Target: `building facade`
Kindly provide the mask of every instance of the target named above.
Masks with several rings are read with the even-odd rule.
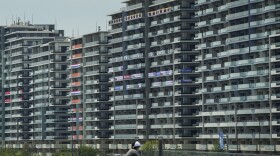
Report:
[[[35,141],[35,144],[49,144],[53,148],[60,146],[58,145],[68,144],[68,127],[69,125],[68,120],[69,100],[70,98],[66,95],[69,93],[69,89],[67,86],[70,80],[66,78],[69,74],[69,70],[67,70],[69,63],[67,60],[69,54],[67,50],[70,46],[70,41],[68,41],[64,38],[55,38],[55,40],[51,42],[45,44],[41,44],[31,47],[31,53],[30,57],[31,61],[31,79],[30,83],[32,86],[30,92],[32,93],[31,98],[33,100],[33,104],[31,116],[33,116],[33,127],[31,131],[33,135],[31,140]]]
[[[1,118],[4,113],[4,109],[5,105],[4,104],[4,99],[3,101],[5,94],[3,91],[4,85],[2,81],[2,80],[4,76],[4,67],[2,63],[3,61],[4,63],[4,59],[3,54],[5,49],[4,46],[4,26],[0,26],[0,49],[1,57],[0,55],[1,59],[0,58],[1,62],[0,64],[1,68],[0,66],[1,75],[0,73],[1,77],[1,87],[0,91],[1,89],[0,100],[1,98],[0,103],[1,103],[0,110],[1,108],[0,113],[1,113],[0,116],[1,116]],[[3,118],[0,119],[1,125],[1,129],[0,127],[1,133],[1,140],[4,140],[5,135],[4,130],[4,123]],[[2,142],[1,145],[2,147]]]
[[[196,5],[199,10],[195,15],[200,21],[196,23],[196,27],[199,31],[195,38],[201,42],[195,47],[200,53],[196,60],[200,62],[200,66],[196,71],[201,74],[201,78],[197,79],[197,83],[201,84],[201,88],[197,93],[202,97],[196,104],[202,107],[199,115],[202,119],[198,126],[203,132],[196,138],[201,140],[201,150],[211,149],[211,146],[206,146],[206,144],[213,144],[214,140],[218,140],[218,133],[222,132],[227,138],[228,149],[234,151],[238,150],[247,151],[270,151],[279,150],[279,133],[279,126],[278,122],[279,116],[279,109],[278,68],[279,64],[278,59],[279,37],[279,1],[250,0],[242,1],[223,0],[217,1],[197,0]]]
[[[194,17],[195,13],[195,1],[175,0],[126,0],[126,7],[110,15],[112,19],[109,23],[111,26],[110,34],[112,38],[110,41],[111,48],[110,53],[112,57],[109,62],[112,67],[108,71],[113,75],[110,79],[112,96],[110,100],[113,104],[113,125],[111,128],[113,131],[111,149],[129,149],[132,141],[139,139],[144,141],[154,139],[163,138],[165,143],[165,148],[172,148],[195,149],[196,139],[196,135],[200,130],[194,125],[201,120],[195,115],[200,106],[195,105],[199,97],[198,95],[194,94],[199,85],[195,83],[195,79],[200,75],[194,72],[199,63],[194,61],[197,54],[195,50],[195,44],[199,42],[193,40],[197,32],[194,27],[197,21]]]
[[[71,99],[70,103],[70,120],[69,118],[70,125],[69,129],[71,141],[75,144],[83,143],[88,144],[98,149],[103,149],[105,150],[109,148],[109,143],[112,132],[110,128],[112,124],[111,118],[112,114],[112,104],[109,100],[110,95],[109,90],[109,84],[108,61],[110,57],[108,51],[109,46],[108,43],[108,32],[103,31],[93,33],[84,35],[80,37],[72,39],[70,54],[69,58],[70,64],[69,68],[70,72],[69,78],[70,80],[70,91],[69,95]]]
[[[31,90],[32,86],[31,81],[32,77],[31,76],[32,70],[31,63],[32,63],[30,47],[36,45],[40,44],[44,44],[48,42],[53,41],[55,36],[63,36],[63,31],[55,31],[54,25],[33,25],[29,23],[24,23],[19,21],[15,23],[10,26],[7,26],[2,29],[2,39],[4,43],[1,48],[4,49],[2,57],[3,73],[2,81],[3,87],[4,97],[2,102],[6,104],[2,108],[2,126],[4,126],[2,130],[4,134],[3,139],[5,145],[9,144],[13,147],[17,147],[24,143],[31,143],[33,140],[34,133],[33,133],[35,114],[33,114],[35,109],[33,94]]]

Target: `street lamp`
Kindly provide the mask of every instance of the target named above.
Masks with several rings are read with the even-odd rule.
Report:
[[[163,156],[163,136],[159,136],[158,138],[159,142],[158,146],[159,150],[159,156]]]
[[[237,129],[238,119],[236,117],[236,121],[234,122],[236,122],[235,129],[235,134],[237,147],[237,152],[239,152],[239,145],[238,141],[239,143],[238,136],[238,130]]]
[[[258,117],[256,117],[257,122],[258,120],[258,125],[259,127],[258,128],[259,138],[257,142],[257,149],[256,150],[260,152],[260,134],[261,132],[260,121]]]

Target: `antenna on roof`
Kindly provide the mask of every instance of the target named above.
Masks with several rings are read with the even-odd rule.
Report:
[[[6,27],[7,25],[7,15],[6,17]]]
[[[25,19],[26,21],[25,16],[25,11],[24,14],[24,22],[23,20],[24,24],[26,22]]]
[[[96,21],[96,31],[98,31],[98,23]]]
[[[58,30],[57,20],[55,16],[55,29]]]
[[[72,29],[72,37],[74,37],[74,29]]]
[[[32,15],[32,26],[33,24],[33,13]]]

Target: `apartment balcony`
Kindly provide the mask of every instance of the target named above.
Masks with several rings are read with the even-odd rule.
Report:
[[[241,12],[230,14],[226,16],[226,20],[231,20],[239,18],[247,17],[249,15],[249,11],[245,11]]]
[[[88,62],[84,64],[85,68],[87,66],[89,66],[99,65],[105,62],[104,60],[99,60],[101,61],[94,61]]]
[[[209,9],[205,9],[205,14],[209,14],[216,13],[216,8],[207,8]]]
[[[257,1],[259,0],[252,0],[248,1],[239,1],[241,2],[235,1],[227,3],[228,10],[230,8],[232,8],[234,7],[246,5],[251,2]]]
[[[216,18],[209,21],[211,22],[209,23],[214,24],[218,24],[226,21],[222,18]]]
[[[196,0],[195,2],[196,6],[202,5],[202,4],[210,2],[210,0]]]
[[[210,44],[208,43],[202,43],[197,45],[196,44],[196,49],[194,50],[199,50],[207,48],[209,48]]]
[[[78,45],[74,45],[71,47],[72,49],[73,50],[82,48],[82,44],[76,44]]]
[[[280,98],[280,94],[272,94],[271,96],[271,100],[279,100]]]
[[[172,118],[173,116],[173,114],[171,113],[168,113],[164,114],[155,114],[149,115],[149,118],[152,119],[167,118]]]
[[[49,64],[50,62],[50,60],[46,60],[38,62],[34,63],[31,63],[31,67],[41,66],[45,64]]]
[[[81,65],[83,64],[72,64],[72,66],[71,64],[69,68],[72,69],[77,69],[83,66]]]
[[[139,33],[141,34],[134,34],[130,36],[124,36],[123,40],[125,41],[132,40],[136,39],[143,38],[144,34],[143,36],[143,33]]]
[[[257,64],[264,63],[268,63],[269,59],[270,58],[266,58],[262,57],[264,58],[259,58],[247,60],[243,60],[231,62],[225,62],[224,65],[226,67],[230,67],[235,66],[233,67],[238,66],[246,65]]]
[[[267,88],[269,87],[269,83],[261,82],[259,83],[249,84],[245,84],[235,85],[225,86],[225,91],[229,91],[234,90],[232,91],[239,90],[246,90],[262,88]]]
[[[225,44],[221,41],[215,41],[210,43],[211,47],[221,46]]]
[[[45,56],[49,56],[50,55],[50,51],[45,51],[47,52],[42,52],[35,54],[30,55],[31,60],[32,59]]]
[[[82,54],[75,54],[71,56],[71,59],[79,59],[83,57]]]
[[[101,71],[89,71],[85,73],[84,76],[98,75],[100,72]]]
[[[101,53],[98,51],[92,51],[88,52],[85,52],[84,57],[88,57],[96,55],[100,55]]]
[[[111,129],[120,130],[133,129],[137,129],[137,125],[135,124],[128,124],[124,125],[119,125],[111,126],[110,130]]]
[[[122,28],[115,28],[117,29],[113,29],[109,30],[110,34],[113,34],[122,32]]]
[[[137,115],[136,114],[133,114],[129,115],[116,115],[113,117],[110,118],[112,119],[113,118],[115,120],[126,120],[133,119],[137,119]]]
[[[215,110],[204,110],[204,112],[198,112],[200,113],[196,116],[221,116],[236,115],[234,114],[241,115],[260,114],[269,114],[270,112],[270,108],[242,108],[244,109],[232,110],[225,109]],[[209,123],[208,127],[215,126],[221,127],[225,127],[232,126],[232,127],[236,126],[236,122],[223,122],[225,123],[219,122],[215,122],[215,124],[211,123]],[[238,121],[238,126],[258,126],[259,122],[257,121],[252,120],[252,121],[249,120],[245,122]],[[268,126],[269,125],[268,121],[261,121],[260,123],[264,126]],[[273,110],[276,110],[274,107]],[[206,124],[205,125],[206,127]]]
[[[274,18],[269,18],[262,20],[251,22],[250,23],[251,26],[260,26],[268,24],[272,24],[279,21],[280,19],[279,17],[272,17]]]
[[[145,83],[138,83],[140,84],[126,85],[126,88],[127,90],[136,89],[144,88],[145,87]]]
[[[115,38],[108,41],[113,44],[123,42],[123,40],[126,40],[121,37],[118,38]]]
[[[205,78],[205,81],[215,81],[215,77],[213,76],[209,76]]]
[[[81,86],[81,82],[73,82],[68,85],[70,87]]]
[[[128,25],[127,27],[127,31],[128,30],[138,29],[145,26],[145,23],[140,23],[138,24],[132,25]]]
[[[36,92],[39,91],[49,90],[49,87],[47,86],[43,87],[34,87],[34,91]]]
[[[12,53],[11,56],[12,57],[16,57],[24,54],[22,53],[24,52],[14,52],[16,53]],[[8,58],[8,57],[7,56],[7,58]]]
[[[211,65],[211,69],[215,69],[213,70],[217,69],[221,69],[222,67],[222,65],[220,64],[213,64],[215,65]]]
[[[123,100],[124,98],[124,96],[112,96],[110,99],[110,101],[119,100]]]
[[[126,50],[130,50],[142,48],[145,46],[145,43],[138,43],[140,44],[128,45]]]
[[[245,40],[249,40],[249,35],[244,35],[246,36],[242,36],[230,38],[226,39],[226,43],[228,44],[238,42],[244,42]]]
[[[106,43],[107,41],[102,40],[100,41],[89,41],[83,45],[85,46],[83,47],[89,47],[94,46],[100,43]]]
[[[240,30],[245,29],[246,29],[250,26],[249,25],[248,23],[242,23],[244,24],[239,24],[231,26],[229,26],[226,28],[227,32]]]
[[[137,109],[137,108],[136,104],[132,104],[128,105],[118,105],[114,107],[116,108],[112,107],[111,110],[115,109],[116,110],[133,110]]]
[[[163,60],[165,61],[157,62],[151,62],[151,66],[153,67],[164,66],[171,65],[172,64],[171,60]],[[175,59],[174,62],[176,61]],[[177,62],[178,64],[178,59]]]
[[[268,11],[275,10],[273,9],[278,9],[280,6],[279,4],[275,4],[277,5],[272,5],[266,6],[262,8],[259,8],[250,10],[250,13],[253,14],[260,13],[264,13]]]
[[[110,138],[119,139],[135,139],[136,137],[140,137],[136,134],[117,134],[113,136]],[[128,147],[124,148],[127,149],[127,148]]]
[[[143,63],[138,63],[140,64],[128,65],[127,70],[132,70],[136,69],[143,68],[147,65]]]
[[[173,139],[173,135],[149,135],[149,139],[158,139],[159,136],[163,138],[164,139]],[[175,135],[175,137],[176,137],[176,136]]]
[[[48,73],[50,71],[47,69],[42,70],[34,71],[34,74],[31,73],[31,75],[36,75]]]
[[[222,80],[235,79],[239,78],[248,77],[253,77],[263,75],[268,75],[269,71],[268,73],[268,70],[260,70],[258,71],[251,71],[240,73],[233,73],[219,76],[219,78],[217,79]],[[273,74],[273,69],[272,72]]]
[[[217,56],[220,57],[226,57],[232,55],[241,54],[248,53],[249,52],[249,48],[241,48],[237,49],[233,49],[223,52],[217,53]]]
[[[11,71],[12,72],[14,72],[19,71],[23,69],[23,67],[14,67],[16,68],[12,68]]]
[[[280,48],[280,42],[276,43],[272,43],[270,46],[271,49],[276,49]]]
[[[280,81],[275,81],[271,83],[271,87],[280,87]]]
[[[210,21],[200,21],[202,22],[197,22],[196,25],[196,27],[205,27],[210,24]]]
[[[173,95],[173,93],[171,92],[159,92],[157,93],[150,93],[149,96],[151,98],[156,98],[169,97]]]
[[[203,33],[199,33],[197,34],[196,34],[194,39],[197,40],[202,38],[203,37]]]
[[[118,53],[123,51],[123,48],[121,47],[117,48],[115,48],[109,49],[109,53]]]
[[[157,0],[153,1],[152,5],[154,6],[160,4],[167,3],[171,1],[169,0]]]
[[[72,99],[70,103],[73,104],[80,104],[82,102],[81,99],[74,99],[73,101]]]
[[[108,73],[117,72],[123,71],[123,66],[119,66],[119,67],[110,68],[108,69]]]
[[[15,60],[11,61],[10,65],[11,64],[12,65],[19,64],[23,63],[22,59],[18,59],[20,60]]]
[[[260,33],[252,34],[250,36],[251,39],[266,38],[270,35],[270,32],[264,32]]]

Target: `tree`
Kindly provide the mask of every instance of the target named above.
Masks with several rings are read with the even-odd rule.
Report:
[[[78,148],[77,151],[77,155],[80,156],[97,156],[98,152],[96,149],[90,147],[84,146],[82,146]]]
[[[218,140],[215,140],[213,144],[213,146],[211,150],[216,152],[220,152],[223,151],[221,148]]]
[[[53,156],[71,156],[71,152],[67,149],[63,149],[61,150],[60,150],[53,154]]]
[[[159,142],[156,140],[153,140],[149,141],[145,142],[145,143],[141,148],[142,151],[153,151],[158,150],[158,146]]]

